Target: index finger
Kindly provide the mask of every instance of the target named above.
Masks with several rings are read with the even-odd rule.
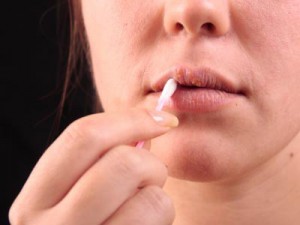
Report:
[[[96,114],[80,119],[69,126],[62,134],[48,149],[41,158],[29,178],[22,191],[21,197],[30,196],[34,193],[34,201],[31,197],[30,205],[39,209],[52,207],[60,201],[77,181],[106,151],[115,146],[136,142],[139,140],[147,140],[163,134],[172,127],[178,124],[177,118],[170,114],[165,112],[150,111],[144,110],[131,110],[120,114],[116,113],[110,114]]]

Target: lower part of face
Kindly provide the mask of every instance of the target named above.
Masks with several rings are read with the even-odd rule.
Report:
[[[132,107],[155,108],[156,97],[150,87],[168,69],[179,65],[195,68],[210,68],[236,85],[240,92],[230,103],[214,109],[199,112],[169,108],[168,110],[179,117],[180,121],[179,127],[160,137],[152,140],[151,151],[167,164],[171,175],[183,179],[205,181],[230,179],[252,171],[277,156],[282,156],[294,150],[289,147],[297,138],[300,127],[300,93],[299,89],[300,79],[300,13],[300,6],[297,0],[264,0],[205,1],[187,0],[178,1],[166,0],[109,0],[82,1],[82,7],[91,54],[95,81],[103,107],[108,112]]]

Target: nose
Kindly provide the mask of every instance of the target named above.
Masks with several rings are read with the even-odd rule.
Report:
[[[230,27],[230,16],[228,0],[166,0],[165,6],[164,17],[164,27],[167,33],[172,35],[176,35],[180,33],[184,33],[193,36],[204,35],[208,35],[221,36],[225,34],[229,31]]]

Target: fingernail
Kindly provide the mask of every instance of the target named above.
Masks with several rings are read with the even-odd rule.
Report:
[[[150,114],[156,123],[162,126],[167,127],[172,127],[170,128],[177,127],[179,125],[179,121],[177,117],[169,113],[161,111],[150,111]]]

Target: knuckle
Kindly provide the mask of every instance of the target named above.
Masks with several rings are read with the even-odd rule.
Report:
[[[116,171],[116,173],[118,173],[124,176],[134,178],[138,177],[142,177],[141,166],[143,163],[143,161],[140,155],[135,153],[132,148],[131,148],[127,146],[120,146],[109,152],[109,157],[112,162],[112,166]]]
[[[168,171],[166,167],[163,163],[150,153],[146,151],[144,152],[137,152],[133,147],[125,146],[118,146],[112,150],[107,153],[106,157],[108,157],[109,164],[113,173],[137,182],[140,188],[150,184],[159,186],[163,186],[168,176]]]
[[[66,129],[64,133],[64,136],[67,143],[74,143],[72,142],[79,143],[84,143],[89,141],[91,136],[93,135],[93,131],[89,122],[84,118],[80,118],[82,119],[79,119],[70,124]]]
[[[15,204],[13,204],[13,205],[9,210],[9,214],[8,216],[10,224],[15,225],[24,225],[29,224],[29,218],[30,218],[24,210],[23,210]]]
[[[144,200],[144,206],[146,207],[158,216],[165,217],[163,218],[167,221],[166,222],[170,223],[174,220],[175,216],[175,211],[172,200],[171,199],[168,195],[166,195],[162,189],[156,186],[149,186],[145,188],[144,188],[141,195],[142,199],[143,202]]]
[[[168,177],[168,170],[166,165],[160,161],[157,160],[157,168],[159,171],[159,173],[158,173],[160,176],[163,182],[163,184],[164,184]]]
[[[81,119],[79,119],[70,124],[65,131],[67,138],[68,138],[72,141],[76,141],[76,140],[85,138],[86,134],[88,131],[86,126],[85,125],[84,121]]]

